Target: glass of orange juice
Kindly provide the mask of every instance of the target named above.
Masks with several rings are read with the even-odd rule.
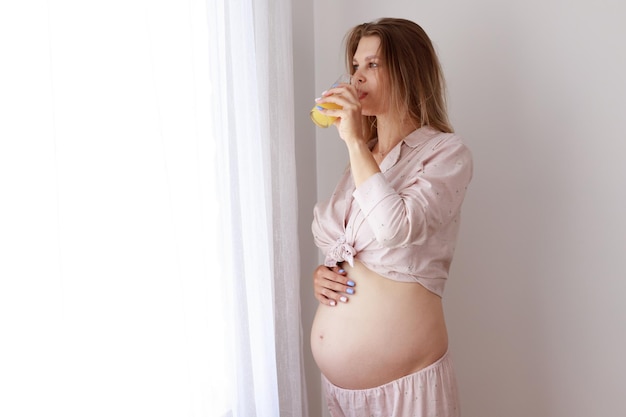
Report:
[[[322,104],[317,104],[311,109],[310,114],[311,119],[318,127],[326,128],[332,125],[338,117],[324,115],[319,111],[318,106],[327,109],[341,109],[342,107],[334,103],[320,103]],[[331,88],[343,83],[350,84],[351,80],[351,76],[347,74],[344,74],[339,77],[331,87]]]

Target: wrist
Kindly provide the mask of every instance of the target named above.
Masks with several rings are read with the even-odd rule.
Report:
[[[347,148],[349,152],[349,153],[354,154],[352,153],[359,154],[363,154],[367,153],[371,154],[371,152],[365,141],[361,139],[354,139],[352,140],[347,140],[346,143]]]

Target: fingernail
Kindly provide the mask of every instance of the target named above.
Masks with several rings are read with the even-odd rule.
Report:
[[[353,287],[355,286],[355,283],[351,280],[350,279],[347,283],[348,286]]]
[[[338,273],[339,272],[341,274],[345,273],[345,270],[343,269],[339,269]]]
[[[349,294],[354,294],[354,289],[352,288],[347,288],[346,292]]]
[[[327,92],[327,90],[323,91],[321,94],[322,96],[326,94]]]
[[[346,296],[341,296],[340,299],[340,301],[345,303],[348,300]]]
[[[336,304],[337,303],[333,300],[331,300],[330,303],[331,306],[335,306]]]
[[[317,110],[324,110],[324,108],[318,105],[316,107]]]
[[[323,97],[317,97],[319,98],[315,98],[316,103],[317,102],[323,99],[321,98]]]

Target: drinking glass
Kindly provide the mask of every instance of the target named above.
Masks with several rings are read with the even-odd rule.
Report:
[[[310,114],[311,120],[318,126],[322,128],[326,128],[332,125],[336,121],[337,117],[325,115],[320,112],[319,107],[326,109],[341,109],[342,107],[334,103],[325,103],[317,104],[311,109]],[[335,87],[343,83],[350,84],[351,80],[351,76],[347,74],[343,74],[332,84],[331,88]]]

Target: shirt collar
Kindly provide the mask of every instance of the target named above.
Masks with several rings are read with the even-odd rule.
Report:
[[[409,146],[413,148],[427,141],[437,135],[441,133],[441,132],[429,126],[422,126],[408,135],[403,141],[405,143]]]
[[[422,126],[411,133],[396,145],[387,155],[382,162],[380,166],[381,171],[385,172],[396,164],[399,160],[401,156],[401,152],[402,144],[405,144],[410,147],[414,148],[432,138],[441,132],[429,126]],[[373,149],[377,141],[377,137],[368,142],[369,149]]]

